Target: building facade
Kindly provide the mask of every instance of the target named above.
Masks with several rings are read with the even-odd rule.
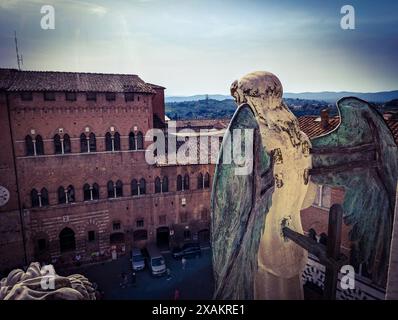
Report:
[[[210,187],[214,166],[206,164],[200,165],[169,165],[163,166],[149,165],[145,158],[146,148],[152,141],[145,141],[145,134],[151,128],[164,126],[164,87],[146,83],[135,75],[92,74],[87,73],[46,72],[20,71],[0,69],[1,152],[0,161],[0,185],[5,195],[0,207],[0,249],[1,269],[13,268],[34,260],[66,265],[77,259],[83,262],[109,258],[128,251],[131,246],[143,246],[148,242],[155,242],[166,247],[190,240],[209,241],[209,219]]]

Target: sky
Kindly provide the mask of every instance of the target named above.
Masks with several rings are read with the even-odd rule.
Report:
[[[234,0],[114,0],[110,1],[70,0],[0,0],[0,67],[16,67],[14,29],[17,33],[19,49],[23,56],[23,70],[49,70],[138,74],[144,81],[166,86],[166,95],[228,94],[230,85],[235,80],[252,71],[263,70],[272,72],[280,78],[285,92],[345,91],[368,92],[398,90],[398,1],[350,0],[341,1],[305,0],[266,1]],[[355,30],[344,30],[340,27],[341,7],[349,3],[355,10]],[[40,22],[43,16],[40,10],[43,5],[52,5],[55,10],[55,30],[42,30]]]

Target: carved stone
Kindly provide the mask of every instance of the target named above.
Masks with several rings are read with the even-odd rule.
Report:
[[[25,273],[22,269],[16,269],[10,272],[8,276],[4,278],[0,281],[0,300],[95,300],[95,290],[90,282],[82,275],[76,274],[65,277],[57,275],[51,265],[43,267],[37,262],[32,262]]]

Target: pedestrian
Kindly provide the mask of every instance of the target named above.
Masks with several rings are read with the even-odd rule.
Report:
[[[166,280],[170,280],[171,278],[171,272],[169,268],[166,269],[166,273],[167,277]]]
[[[81,258],[80,254],[78,254],[75,256],[76,266],[80,266],[81,264]]]
[[[133,272],[132,277],[132,284],[135,288],[136,284],[136,274],[137,273]]]
[[[185,270],[186,264],[186,258],[184,257],[183,256],[181,261],[182,263],[182,270]]]
[[[124,282],[124,286],[127,287],[128,285],[128,277],[126,273],[124,273],[123,282]]]
[[[128,279],[127,280],[127,276],[125,272],[122,272],[121,275],[121,280],[122,280],[120,284],[121,287],[124,288],[126,287]]]
[[[180,293],[178,289],[176,287],[174,294],[174,300],[179,300],[180,296]]]

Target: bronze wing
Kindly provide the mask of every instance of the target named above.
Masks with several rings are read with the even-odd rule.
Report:
[[[350,239],[353,243],[352,252],[352,264],[365,263],[377,283],[381,284],[386,280],[388,259],[392,230],[392,221],[395,204],[395,194],[397,185],[398,165],[398,157],[397,148],[393,136],[380,113],[371,105],[365,101],[352,97],[341,98],[337,103],[337,107],[340,114],[340,125],[328,134],[312,139],[312,146],[313,168],[310,172],[312,181],[318,184],[345,187],[345,196],[343,204],[344,212],[344,222],[352,227],[350,234]]]
[[[213,253],[213,266],[216,285],[214,299],[253,299],[254,293],[253,282],[254,274],[257,269],[257,253],[266,215],[271,205],[271,198],[274,188],[272,157],[267,153],[262,145],[257,121],[251,109],[246,103],[238,107],[225,134],[219,155],[219,161],[216,167],[213,183],[211,206],[212,216],[212,233],[211,237]],[[233,129],[250,129],[254,130],[253,149],[253,171],[247,175],[236,175],[235,170],[238,166],[233,162],[229,164],[222,162],[224,154],[231,151],[227,144],[229,138],[233,139],[232,133]],[[243,149],[245,140],[241,139],[241,145]]]

